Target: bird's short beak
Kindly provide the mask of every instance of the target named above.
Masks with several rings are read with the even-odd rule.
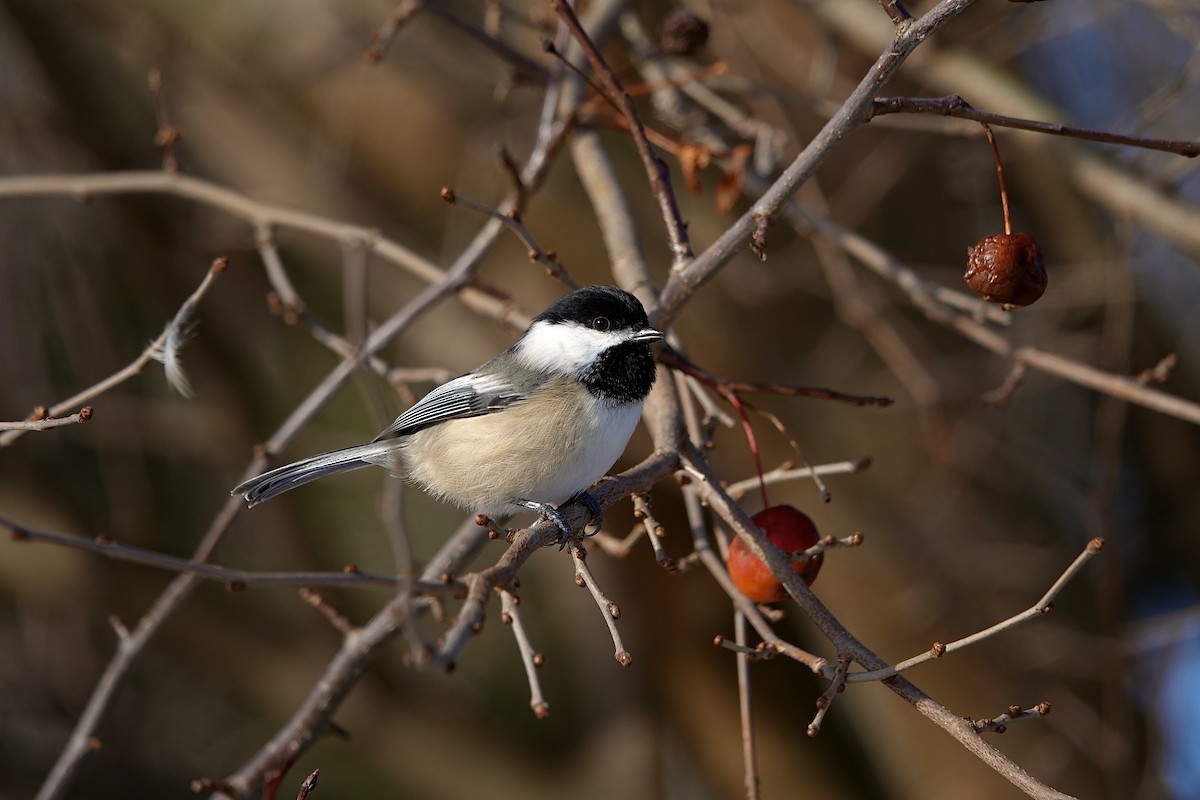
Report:
[[[652,328],[646,328],[633,335],[632,341],[647,343],[660,340],[665,336],[662,332]]]

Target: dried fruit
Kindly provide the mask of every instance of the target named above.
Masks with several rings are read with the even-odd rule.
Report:
[[[770,603],[785,600],[788,596],[782,584],[765,563],[750,551],[738,537],[730,545],[727,563],[728,571],[737,588],[751,600],[760,603]],[[789,555],[806,550],[816,544],[820,537],[815,525],[807,515],[792,506],[783,505],[766,508],[754,515],[752,519],[766,534],[769,541]],[[823,553],[819,553],[808,560],[797,560],[792,563],[792,569],[811,586],[823,563]]]
[[[1029,305],[1041,297],[1047,286],[1047,277],[1039,244],[1032,236],[1022,233],[989,235],[968,250],[968,264],[963,278],[970,288],[989,302],[1000,303],[1007,309]]]

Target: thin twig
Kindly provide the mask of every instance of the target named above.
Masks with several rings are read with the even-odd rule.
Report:
[[[971,313],[960,313],[932,300],[927,293],[909,294],[911,300],[931,320],[954,330],[982,347],[1010,360],[1114,397],[1196,424],[1200,424],[1200,404],[1167,393],[1144,384],[1135,377],[1118,375],[1100,370],[1072,359],[1033,347],[1013,344],[1005,336],[982,324]],[[822,236],[828,236],[859,262],[886,277],[895,278],[896,261],[890,255],[868,239],[843,227],[833,220],[792,202],[787,209],[788,218]]]
[[[825,717],[836,695],[844,691],[846,681],[847,669],[851,659],[843,657],[838,659],[830,684],[816,702],[817,710],[812,721],[808,726],[806,732],[809,737],[815,737],[819,734]]]
[[[164,171],[170,173],[178,173],[179,165],[175,147],[183,137],[183,131],[171,122],[169,111],[165,96],[163,76],[160,68],[155,66],[148,73],[148,87],[151,93],[157,119],[157,128],[154,135],[154,143],[161,151]]]
[[[915,666],[965,648],[1017,626],[1032,619],[1044,616],[1052,609],[1054,599],[1074,576],[1103,548],[1104,540],[1099,538],[1089,541],[1084,549],[1037,602],[1024,611],[974,634],[946,644],[937,641],[927,652],[885,668],[849,674],[847,681],[853,683],[868,681],[885,680]]]
[[[815,474],[821,476],[853,474],[863,471],[871,465],[871,459],[866,457],[854,460],[831,463],[801,468],[778,468],[764,473],[761,480],[768,485],[802,479],[809,479]],[[741,500],[747,492],[757,488],[759,484],[759,477],[751,477],[730,484],[726,489],[735,500]]]
[[[85,423],[93,417],[93,408],[85,405],[73,414],[63,417],[42,417],[29,420],[9,422],[0,422],[0,431],[7,431],[38,432],[75,424]]]
[[[786,556],[763,539],[751,520],[723,491],[702,454],[685,446],[680,453],[681,464],[693,480],[689,485],[701,493],[711,508],[733,527],[746,543],[749,550],[766,563],[807,615],[832,642],[840,654],[848,656],[871,671],[886,668],[886,663],[853,635],[824,605],[799,576],[792,572]],[[1038,781],[1010,759],[986,742],[961,718],[937,702],[901,675],[895,675],[883,684],[911,704],[917,711],[947,732],[966,749],[1027,794],[1039,798],[1065,798],[1069,797]],[[824,674],[829,662],[825,662],[819,674]]]
[[[741,723],[744,787],[747,800],[757,800],[760,796],[760,781],[757,767],[756,746],[751,699],[751,686],[749,669],[750,659],[746,653],[740,651],[735,658],[738,690],[739,714]],[[746,618],[742,613],[735,611],[734,620],[736,643],[743,648],[746,646]]]
[[[542,692],[538,675],[538,670],[544,662],[544,656],[533,648],[520,618],[517,597],[503,588],[500,592],[503,622],[511,626],[514,638],[517,643],[526,674],[531,694],[530,705],[535,717],[540,720],[549,717],[549,705],[546,701]]]
[[[639,154],[642,160],[666,227],[672,255],[673,269],[679,269],[691,260],[693,255],[688,239],[687,228],[681,217],[671,184],[669,172],[664,162],[654,151],[647,138],[645,129],[628,94],[582,26],[568,3],[563,0],[552,0],[551,6],[563,20],[582,49],[605,88],[610,99],[617,105],[628,124]]]
[[[251,588],[336,586],[384,588],[394,590],[413,583],[399,578],[352,569],[339,572],[258,572],[228,568],[210,563],[185,559],[130,545],[120,543],[102,535],[91,539],[34,529],[4,517],[0,517],[0,524],[8,528],[14,541],[40,542],[98,554],[115,560],[138,564],[181,574],[191,574],[204,579],[224,583],[232,592]],[[463,586],[424,582],[419,584],[421,592],[439,594],[461,594]]]
[[[83,201],[95,196],[114,195],[163,194],[194,201],[244,220],[256,229],[263,225],[301,231],[338,242],[363,242],[369,253],[383,262],[400,268],[428,283],[440,282],[446,274],[440,267],[394,240],[379,235],[376,229],[337,221],[323,216],[258,201],[238,191],[195,177],[158,171],[124,171],[120,172],[67,175],[37,175],[0,177],[0,197],[64,196]],[[509,320],[512,309],[482,292],[465,285],[458,293],[458,298],[475,312],[500,321]],[[485,238],[473,241],[466,256],[474,258],[477,250],[488,247],[487,237],[499,235],[499,227],[483,231]],[[546,147],[553,147],[557,139],[551,136]],[[527,183],[537,175],[522,174]]]
[[[228,263],[226,259],[222,257],[214,260],[198,286],[180,307],[173,320],[153,342],[129,365],[74,395],[49,407],[44,416],[57,417],[65,412],[99,396],[127,380],[141,373],[152,361],[164,359],[164,348],[169,339],[178,339],[181,335],[177,328],[189,318],[214,281],[225,269]],[[0,447],[10,445],[26,432],[21,429],[10,429],[0,435]]]
[[[828,157],[836,146],[851,132],[869,121],[873,100],[913,51],[931,36],[971,7],[974,0],[942,0],[918,19],[897,28],[891,41],[855,89],[820,131],[760,198],[684,269],[673,273],[661,296],[660,307],[652,314],[652,323],[665,326],[678,314],[691,296],[734,257],[764,220],[776,218],[802,185]]]
[[[578,586],[587,588],[595,601],[607,626],[615,648],[614,657],[623,666],[628,667],[632,662],[632,656],[624,646],[616,622],[620,617],[620,607],[608,598],[599,587],[586,562],[587,552],[582,546],[572,543],[571,554],[575,571],[575,581]]]
[[[665,534],[665,528],[654,518],[649,493],[635,493],[632,497],[635,518],[640,520],[646,532],[654,553],[656,562],[669,572],[673,572],[677,569],[674,559],[667,555],[662,540]]]
[[[723,395],[725,390],[737,393],[763,393],[794,397],[802,397],[835,401],[857,406],[887,407],[895,403],[892,398],[880,396],[856,395],[822,387],[805,387],[781,384],[756,383],[730,380],[711,373],[675,349],[664,346],[659,353],[659,361],[714,388]]]
[[[1005,712],[995,717],[976,719],[969,719],[970,724],[978,732],[994,732],[998,734],[1004,733],[1008,724],[1013,722],[1031,719],[1039,719],[1049,714],[1051,709],[1051,703],[1042,701],[1027,709],[1023,709],[1018,705],[1009,706]]]
[[[581,285],[557,259],[556,252],[543,249],[516,213],[503,213],[494,207],[461,195],[449,187],[443,187],[439,196],[449,204],[462,206],[478,212],[502,222],[526,247],[529,259],[546,267],[549,274],[570,288],[577,289]]]
[[[1105,143],[1131,146],[1149,150],[1172,153],[1190,158],[1200,155],[1200,143],[1186,141],[1134,136],[1026,119],[977,110],[957,94],[934,98],[896,97],[879,98],[874,101],[871,111],[871,117],[897,113],[941,115],[971,120],[985,124]]]
[[[308,796],[316,789],[319,776],[320,770],[316,769],[307,776],[300,786],[295,800],[307,800]]]
[[[299,596],[307,604],[313,608],[327,621],[344,636],[350,636],[356,631],[356,627],[344,613],[329,603],[319,594],[305,587],[299,590]]]
[[[385,19],[372,35],[370,44],[364,55],[365,60],[369,63],[374,64],[379,63],[383,58],[401,29],[420,11],[425,7],[425,3],[420,0],[403,0]]]

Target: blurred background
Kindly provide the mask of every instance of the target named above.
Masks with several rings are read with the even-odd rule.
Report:
[[[1059,598],[1053,615],[912,672],[912,680],[956,713],[981,718],[1047,700],[1053,713],[989,739],[1042,781],[1078,797],[1144,798],[1200,796],[1200,689],[1200,431],[1192,425],[1032,371],[1000,407],[980,399],[1005,383],[1009,364],[923,317],[895,288],[862,269],[820,258],[812,239],[779,223],[772,228],[766,262],[742,254],[685,309],[677,328],[693,359],[729,379],[821,386],[897,399],[887,410],[768,396],[755,401],[780,417],[813,463],[870,457],[869,471],[829,481],[834,501],[824,506],[810,482],[774,486],[770,501],[803,507],[827,534],[866,533],[865,546],[828,555],[815,591],[872,650],[894,662],[986,627],[1033,604],[1094,535],[1109,546]],[[372,228],[447,267],[484,222],[477,213],[441,202],[439,188],[496,204],[509,188],[496,145],[523,159],[531,149],[543,88],[470,36],[498,12],[502,40],[540,65],[553,13],[542,3],[447,3],[413,16],[378,65],[363,59],[373,33],[394,8],[383,0],[195,3],[10,0],[0,4],[0,168],[4,176],[160,168],[150,70],[160,68],[181,170],[268,202]],[[243,220],[177,197],[146,195],[0,199],[0,419],[18,420],[125,367],[159,334],[218,254],[231,264],[202,303],[183,357],[196,396],[173,394],[157,365],[96,400],[90,424],[25,436],[0,450],[0,514],[29,526],[190,556],[252,453],[340,358],[271,312],[253,229]],[[666,574],[643,541],[626,560],[590,559],[602,586],[619,604],[632,667],[618,667],[599,615],[556,552],[538,553],[522,572],[522,615],[547,664],[540,673],[552,715],[535,721],[517,651],[495,608],[452,675],[407,669],[395,644],[372,666],[335,717],[350,738],[327,737],[301,758],[283,784],[282,797],[319,766],[321,797],[727,798],[744,793],[733,656],[710,642],[733,631],[729,601],[705,573]],[[186,797],[193,779],[231,774],[285,722],[340,645],[340,635],[289,588],[231,593],[204,585],[151,643],[119,692],[69,797]],[[957,92],[979,108],[1021,115],[1017,97],[1048,105],[1056,121],[1143,135],[1196,139],[1200,5],[1182,1],[1058,0],[1030,5],[982,1],[913,56],[886,93],[928,96]],[[1136,374],[1177,353],[1165,391],[1200,398],[1200,254],[1073,180],[1072,163],[1034,137],[998,129],[1016,227],[1038,237],[1046,254],[1050,288],[1037,304],[1014,315],[1005,336],[1119,374]],[[0,557],[0,798],[30,797],[46,776],[116,646],[110,616],[133,625],[172,576],[158,571],[5,537]],[[804,735],[823,685],[797,664],[780,659],[752,666],[763,797],[1010,798],[1020,793],[883,687],[859,684],[838,698],[818,739]],[[846,138],[803,195],[931,280],[961,290],[965,247],[1003,228],[992,156],[976,125],[949,119],[884,117]],[[712,34],[683,64],[693,71],[723,61],[729,71],[708,84],[768,131],[783,165],[816,133],[882,51],[892,24],[871,0],[766,3],[688,3]],[[370,470],[293,492],[238,519],[215,560],[255,570],[395,570],[378,505],[384,473]],[[277,241],[288,273],[315,317],[354,338],[363,296],[368,320],[379,322],[424,286],[394,266],[367,260],[365,294],[337,241],[282,230]],[[523,215],[529,230],[584,283],[612,280],[594,213],[564,152]],[[512,342],[516,333],[451,301],[426,316],[383,354],[392,364],[462,373]],[[289,459],[371,438],[405,401],[366,371],[336,396],[286,451]],[[609,130],[602,135],[637,218],[647,260],[661,282],[670,263],[661,221],[629,137]],[[1200,204],[1194,160],[1085,143],[1076,149],[1125,170],[1161,196]],[[505,235],[479,275],[532,314],[563,292]],[[701,250],[736,218],[717,210],[718,169],[705,170],[693,194],[670,162],[694,246]],[[428,558],[462,517],[410,491],[405,503],[417,558]],[[690,543],[676,488],[663,484],[654,495],[669,554],[684,556]],[[740,431],[718,431],[714,461],[730,482],[754,474]],[[355,623],[387,602],[386,592],[324,591]],[[795,609],[787,609],[781,633],[829,658],[836,655]],[[794,456],[785,437],[755,421],[768,468]],[[654,38],[673,4],[646,2],[634,12]],[[623,41],[605,51],[627,85],[640,81]],[[606,518],[618,535],[632,525],[627,507]],[[626,457],[633,464],[650,446],[639,433]],[[641,97],[646,124],[672,132]]]

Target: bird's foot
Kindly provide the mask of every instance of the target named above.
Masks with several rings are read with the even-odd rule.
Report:
[[[558,527],[560,534],[557,540],[561,551],[564,548],[571,535],[571,529],[562,515],[555,507],[549,504],[530,500],[518,499],[515,504],[539,513],[542,517],[551,521]]]
[[[558,528],[560,532],[558,539],[559,549],[563,550],[571,535],[571,529],[560,511],[552,505],[535,501],[520,499],[514,502],[518,505],[539,513],[543,518],[551,520]],[[587,491],[581,491],[567,500],[564,506],[574,502],[582,503],[588,510],[589,520],[584,530],[585,535],[592,536],[600,531],[603,519],[603,511],[598,502]]]
[[[581,491],[572,496],[566,503],[579,502],[586,506],[589,514],[589,521],[585,528],[585,534],[589,536],[593,536],[599,533],[601,529],[603,521],[603,510],[597,500],[586,491]]]

